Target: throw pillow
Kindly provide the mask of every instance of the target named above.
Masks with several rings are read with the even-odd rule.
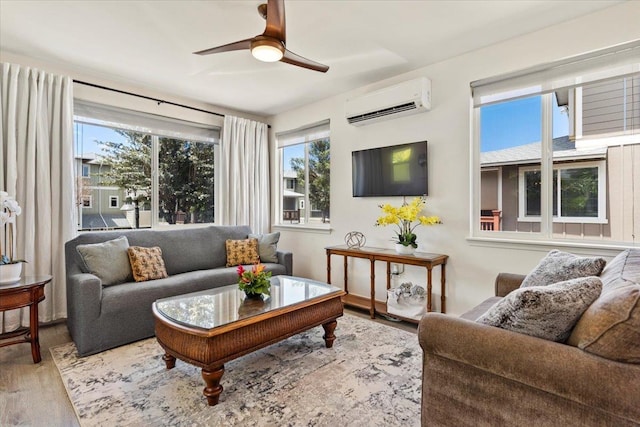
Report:
[[[241,265],[256,264],[260,262],[260,258],[258,252],[258,241],[255,237],[250,239],[240,240],[225,240],[226,248],[227,260],[226,267]]]
[[[134,280],[137,282],[159,279],[168,277],[162,255],[161,247],[145,247],[133,246],[128,248],[128,254],[133,274]]]
[[[627,249],[619,254],[607,264],[600,276],[603,286],[603,293],[609,292],[624,286],[632,285],[640,282],[640,249]]]
[[[519,288],[510,293],[492,307],[484,314],[478,318],[477,322],[536,337],[559,342],[564,342],[569,336],[574,326],[582,314],[600,295],[602,284],[598,277],[585,277],[543,286]]]
[[[107,286],[123,283],[132,280],[132,273],[127,252],[129,245],[126,235],[121,237],[101,243],[79,245],[75,248],[81,257],[85,271],[94,275],[101,279],[102,285]]]
[[[606,259],[599,257],[590,258],[586,257],[581,257],[568,253],[555,250],[551,250],[525,278],[520,287],[539,286],[543,286],[580,277],[597,276],[601,273],[606,263]]]
[[[248,238],[256,238],[258,241],[258,251],[261,262],[278,263],[277,252],[277,245],[280,236],[280,232],[274,232],[276,233],[264,234],[249,234]]]
[[[592,304],[581,317],[568,340],[568,344],[575,346],[585,351],[609,359],[629,363],[640,363],[640,285],[636,284],[619,288],[605,293]]]

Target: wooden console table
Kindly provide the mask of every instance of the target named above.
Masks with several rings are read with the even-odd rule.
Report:
[[[347,294],[343,298],[343,304],[369,310],[371,318],[374,318],[376,313],[387,315],[386,298],[384,304],[375,300],[375,261],[383,261],[387,263],[386,274],[386,287],[390,290],[391,282],[391,263],[420,266],[427,268],[427,311],[432,311],[432,268],[439,265],[441,269],[441,312],[446,313],[445,287],[446,281],[446,263],[449,255],[416,252],[411,255],[401,255],[390,249],[366,247],[355,249],[350,248],[345,245],[326,247],[327,261],[327,283],[331,284],[331,255],[342,255],[344,259],[344,289]],[[348,285],[347,261],[348,257],[366,259],[370,260],[370,298],[366,298],[349,294]],[[416,319],[404,318],[395,314],[390,315],[411,322],[417,323]]]
[[[21,277],[20,281],[14,284],[0,285],[0,311],[6,311],[28,306],[30,310],[30,327],[21,327],[14,331],[8,332],[0,335],[0,341],[22,336],[22,338],[4,342],[0,342],[0,347],[15,344],[29,342],[31,345],[32,356],[34,363],[39,363],[41,359],[38,328],[38,303],[45,299],[44,290],[44,286],[52,280],[52,276],[45,275],[41,276],[25,276]]]

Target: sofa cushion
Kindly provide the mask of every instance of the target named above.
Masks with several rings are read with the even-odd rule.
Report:
[[[574,326],[582,314],[600,295],[602,284],[598,277],[588,277],[569,280],[545,286],[532,286],[516,289],[498,302],[479,318],[477,322],[528,335],[558,342],[564,342],[569,336]]]
[[[629,363],[640,363],[640,285],[635,284],[617,288],[604,294],[587,309],[578,322],[567,343],[590,353],[609,359]]]
[[[256,238],[258,241],[258,252],[261,262],[267,262],[276,263],[278,262],[277,255],[277,244],[279,240],[280,236],[280,232],[273,232],[275,233],[263,234],[249,234],[248,238]]]
[[[624,286],[640,283],[640,249],[627,249],[619,254],[606,265],[600,276],[603,286],[603,293],[609,292]]]
[[[230,267],[239,265],[256,264],[260,262],[260,258],[258,252],[258,241],[255,237],[250,239],[238,240],[226,240],[226,245],[227,259],[226,266]]]
[[[581,257],[568,253],[552,249],[526,277],[520,287],[539,286],[544,286],[581,277],[594,276],[600,275],[606,263],[606,259],[599,257]]]
[[[79,245],[75,248],[80,255],[82,260],[82,268],[85,272],[93,274],[101,279],[102,285],[107,286],[126,282],[132,280],[132,272],[129,259],[127,252],[129,245],[127,237],[123,236],[118,238],[101,243]]]
[[[504,298],[495,296],[487,299],[477,306],[461,315],[460,318],[467,319],[467,320],[476,321],[479,317],[485,313],[493,306],[498,302]]]
[[[162,251],[160,247],[145,247],[133,246],[128,248],[128,254],[134,279],[137,282],[159,279],[168,277],[162,255]]]

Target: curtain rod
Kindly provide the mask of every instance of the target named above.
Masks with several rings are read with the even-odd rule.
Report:
[[[76,83],[92,87],[115,92],[119,93],[133,96],[157,102],[159,106],[161,104],[166,104],[180,107],[192,110],[215,115],[222,117],[226,115],[215,112],[209,111],[202,109],[186,105],[151,97],[117,89],[111,88],[104,86],[73,79],[73,82]]]

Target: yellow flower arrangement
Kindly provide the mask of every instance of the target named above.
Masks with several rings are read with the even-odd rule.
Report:
[[[415,228],[421,225],[433,225],[442,223],[438,216],[428,216],[420,215],[426,204],[426,199],[423,197],[416,197],[409,203],[404,203],[399,207],[395,207],[389,204],[380,205],[383,215],[378,218],[375,225],[380,226],[397,225],[399,229],[397,233],[397,243],[415,248],[418,246],[416,242],[417,237],[414,233]]]

